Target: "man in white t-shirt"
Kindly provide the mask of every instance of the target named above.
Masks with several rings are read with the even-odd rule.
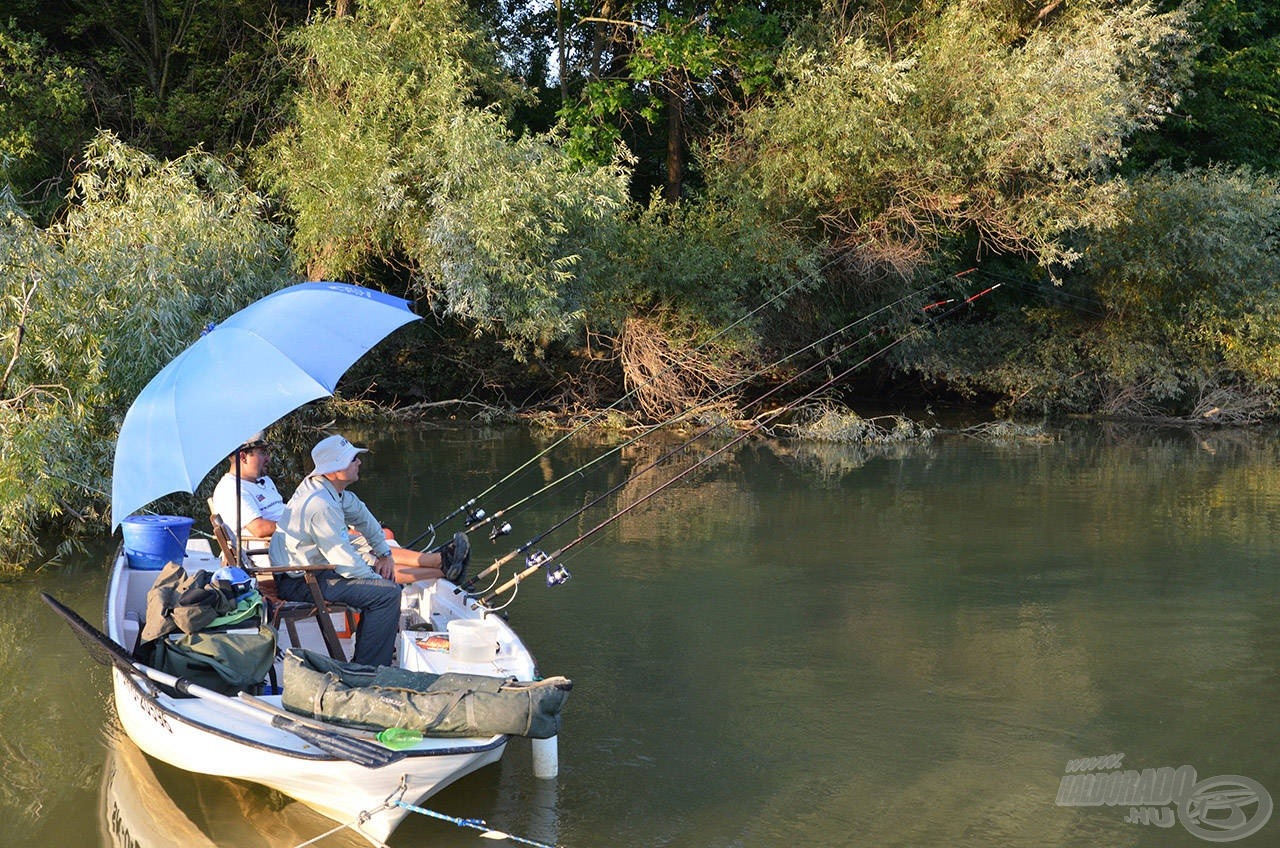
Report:
[[[236,473],[238,462],[240,478],[240,536],[268,539],[275,531],[277,523],[284,509],[284,502],[273,481],[266,473],[271,461],[272,450],[263,433],[258,433],[239,447],[237,452],[229,457],[230,467],[217,484],[212,495],[214,508],[228,525],[234,526],[237,520],[236,497]]]

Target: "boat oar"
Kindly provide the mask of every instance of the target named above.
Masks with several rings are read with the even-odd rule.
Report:
[[[262,710],[258,706],[229,697],[189,681],[139,663],[122,647],[86,621],[77,613],[46,593],[40,596],[67,623],[93,659],[103,665],[114,665],[126,673],[141,674],[182,694],[212,702],[290,733],[330,755],[372,769],[392,764],[405,756],[404,752],[391,750],[375,742],[356,738],[330,730],[322,730],[285,716]]]

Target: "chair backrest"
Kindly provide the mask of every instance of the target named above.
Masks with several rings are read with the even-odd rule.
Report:
[[[252,559],[252,555],[243,548],[232,529],[216,510],[212,497],[208,501],[213,534],[219,546],[222,563],[226,565],[237,565],[256,577],[259,591],[272,605],[280,603],[273,575],[270,571],[261,571]],[[262,551],[263,556],[268,552]]]
[[[210,521],[215,539],[219,545],[221,559],[224,565],[239,565],[243,567],[246,563],[247,557],[240,549],[230,528],[222,518],[214,509],[210,499]]]
[[[208,501],[210,512],[210,521],[215,539],[219,546],[221,559],[225,565],[238,565],[244,568],[249,568],[252,564],[251,554],[244,549],[243,542],[215,509],[212,498]]]

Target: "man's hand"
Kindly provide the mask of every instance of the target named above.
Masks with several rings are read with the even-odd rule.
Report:
[[[383,578],[394,581],[395,569],[395,564],[392,556],[390,554],[377,558],[373,567],[376,572]]]

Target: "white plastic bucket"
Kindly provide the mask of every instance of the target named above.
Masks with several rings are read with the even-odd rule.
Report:
[[[465,663],[479,663],[493,661],[499,649],[499,637],[497,625],[486,619],[457,619],[448,622],[447,626],[449,637],[449,653],[452,660]]]

